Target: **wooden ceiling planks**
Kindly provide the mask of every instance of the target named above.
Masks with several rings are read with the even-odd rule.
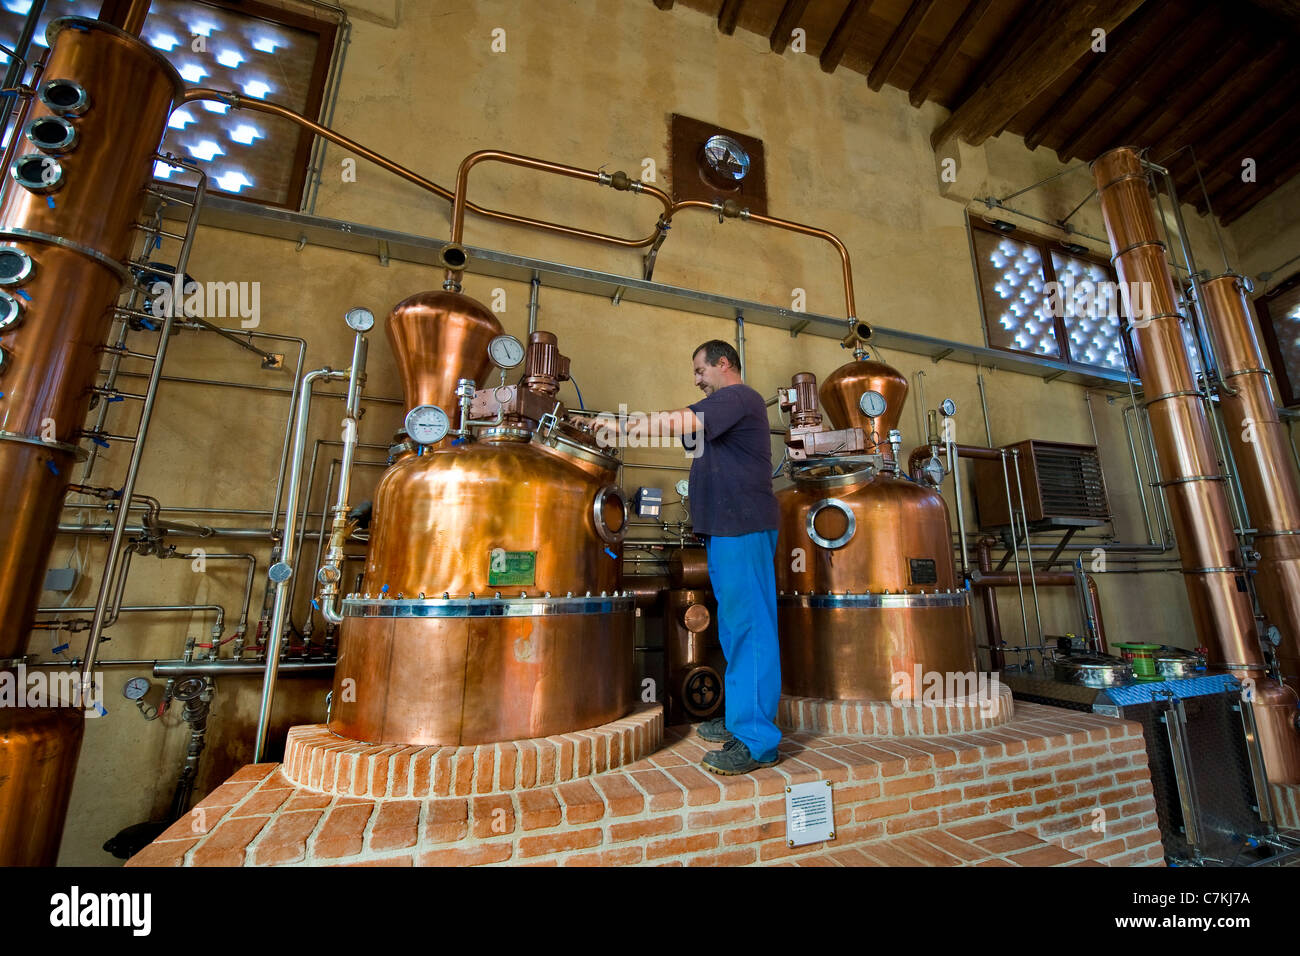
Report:
[[[702,13],[723,33],[745,31],[762,35],[776,54],[789,54],[792,31],[805,31],[805,52],[818,57],[822,69],[861,72],[871,90],[891,86],[906,92],[913,107],[932,100],[952,111],[935,135],[957,135],[974,144],[1005,131],[1024,136],[1027,146],[1055,148],[1062,160],[1091,159],[1113,145],[1151,146],[1154,160],[1179,152],[1172,167],[1180,191],[1204,204],[1189,152],[1195,153],[1216,214],[1223,220],[1240,215],[1296,173],[1300,136],[1300,79],[1291,67],[1300,51],[1300,0],[1254,0],[1248,5],[1228,0],[1056,0],[683,0],[675,6]],[[1241,183],[1241,158],[1262,158],[1257,183]],[[1108,33],[1106,55],[1091,52],[1089,32],[1100,24]],[[674,0],[651,0],[662,9],[674,8]]]

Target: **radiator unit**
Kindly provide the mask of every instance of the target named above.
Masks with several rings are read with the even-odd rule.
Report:
[[[1018,513],[1023,499],[1025,516],[1031,527],[1085,528],[1106,523],[1110,517],[1106,487],[1096,446],[1032,440],[1003,446],[1008,453],[1005,482],[1001,461],[980,459],[974,462],[978,515],[981,528],[987,530],[1007,528],[1012,524],[1008,506],[1008,481],[1012,508]],[[1015,470],[1017,459],[1010,454],[1018,450],[1020,488],[1016,483]]]

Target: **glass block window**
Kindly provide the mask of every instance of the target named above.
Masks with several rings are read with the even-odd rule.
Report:
[[[999,233],[980,230],[974,236],[978,258],[980,283],[984,298],[989,343],[991,347],[1057,358],[1061,357],[1054,316],[1049,311],[1042,254],[1037,246]]]
[[[1267,348],[1283,405],[1287,407],[1300,406],[1300,272],[1280,284],[1277,288],[1255,300],[1254,304],[1265,344]]]
[[[1000,230],[979,218],[971,217],[970,225],[989,347],[1041,356],[1088,368],[1103,368],[1121,372],[1133,367],[1131,344],[1124,335],[1125,303],[1108,261],[1081,252],[1064,250],[1059,242],[1016,229],[1010,232]]]
[[[251,98],[265,99],[314,118],[319,116],[337,30],[337,24],[250,0],[153,0],[141,37],[174,65],[188,86],[235,91]],[[286,119],[255,112],[231,109],[223,103],[205,101],[190,104],[173,112],[161,150],[202,166],[209,175],[209,189],[276,206],[299,209],[306,181],[313,136]],[[70,15],[97,17],[104,0],[48,0],[28,58],[32,61],[42,53],[48,21]],[[0,0],[0,43],[13,48],[31,4],[30,0]],[[194,174],[158,163],[154,175],[166,184],[193,185]]]
[[[1070,359],[1081,364],[1104,367],[1123,372],[1127,368],[1122,337],[1122,298],[1108,268],[1093,261],[1053,250],[1051,254],[1052,267],[1059,288],[1058,292]]]

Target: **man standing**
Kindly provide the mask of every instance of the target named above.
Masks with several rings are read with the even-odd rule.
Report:
[[[693,529],[705,542],[709,577],[718,606],[718,633],[727,664],[725,678],[725,718],[708,721],[696,728],[702,738],[725,746],[704,756],[704,768],[719,774],[741,774],[776,764],[781,733],[775,722],[780,690],[774,563],[779,511],[772,487],[771,443],[765,402],[760,394],[741,381],[739,356],[731,345],[718,339],[700,345],[693,354],[695,382],[706,396],[686,409],[652,414],[647,423],[652,436],[680,435],[685,446],[698,452],[691,463],[689,496]]]

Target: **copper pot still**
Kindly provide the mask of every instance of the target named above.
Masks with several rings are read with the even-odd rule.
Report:
[[[821,403],[836,429],[861,427],[869,449],[888,457],[870,462],[870,456],[811,457],[792,470],[794,485],[777,493],[781,515],[776,560],[783,693],[827,699],[911,699],[916,693],[914,674],[975,675],[977,671],[969,593],[959,588],[953,565],[950,523],[945,502],[935,490],[897,476],[885,437],[898,423],[908,384],[901,374],[883,363],[857,360],[829,375],[820,392]],[[876,391],[886,399],[886,410],[877,418],[867,417],[858,404],[865,391]],[[958,686],[945,678],[943,687]]]
[[[346,597],[329,727],[341,736],[372,743],[457,746],[548,736],[593,727],[623,717],[632,706],[635,597],[621,592],[621,542],[627,526],[627,506],[616,483],[618,462],[584,433],[561,422],[547,431],[525,413],[534,408],[554,409],[557,379],[568,372],[553,335],[539,331],[530,337],[524,380],[517,388],[480,390],[474,402],[491,404],[494,392],[508,393],[501,422],[396,461],[383,476],[376,491],[367,565],[360,594]],[[440,397],[461,378],[481,379],[487,370],[486,345],[501,328],[484,306],[458,293],[427,293],[399,303],[388,323],[410,407]],[[446,408],[455,425],[458,411]]]
[[[79,455],[78,443],[98,368],[97,348],[105,341],[124,278],[153,167],[171,109],[183,93],[183,80],[162,56],[134,36],[96,20],[70,16],[53,22],[47,30],[50,52],[35,95],[27,100],[13,134],[19,138],[7,169],[0,220],[0,482],[7,499],[0,520],[0,662],[20,659],[26,647],[66,489]],[[54,864],[82,738],[83,714],[78,708],[7,708],[0,712],[0,865]]]

